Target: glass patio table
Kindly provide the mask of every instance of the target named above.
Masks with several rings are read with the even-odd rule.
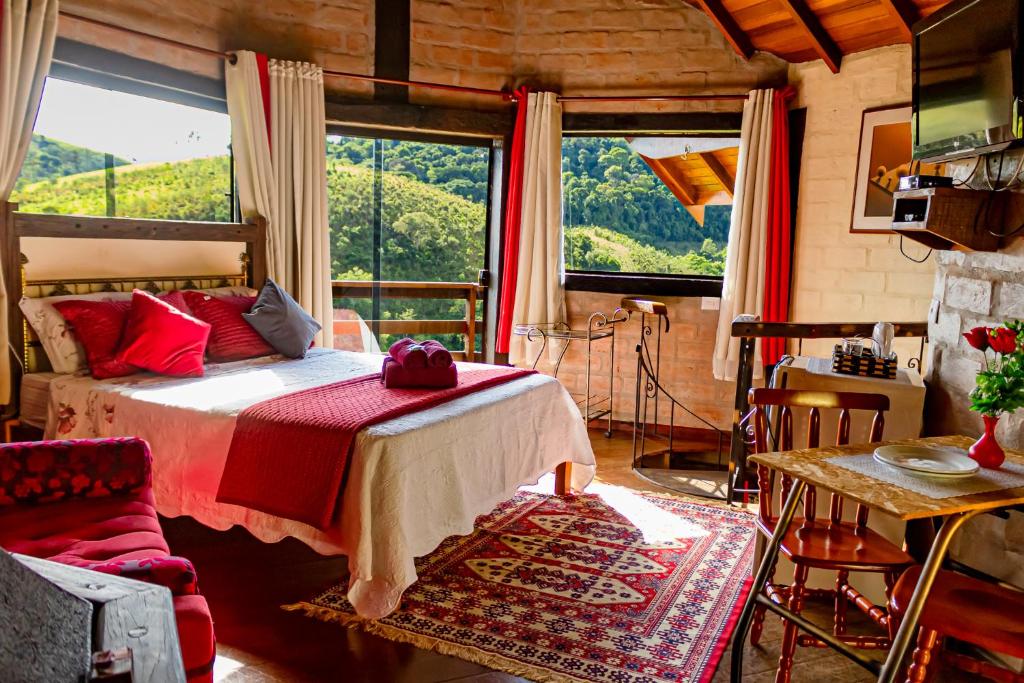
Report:
[[[818,448],[750,455],[749,460],[794,478],[793,486],[783,506],[773,535],[765,550],[733,636],[730,680],[738,683],[742,677],[743,651],[755,607],[759,605],[795,623],[800,628],[878,676],[879,683],[894,683],[899,675],[901,664],[916,636],[916,628],[929,592],[941,567],[953,538],[966,521],[980,514],[1024,503],[1024,486],[993,491],[936,498],[857,472],[829,461],[837,456],[870,454],[878,445],[934,445],[968,448],[975,440],[964,436],[946,436],[883,442],[878,444]],[[905,521],[944,518],[941,528],[933,540],[914,592],[885,661],[881,664],[834,637],[832,633],[768,599],[761,590],[779,553],[780,543],[795,516],[800,499],[807,485],[837,493],[851,502],[860,503]],[[1006,449],[1006,463],[1024,464],[1024,452]]]

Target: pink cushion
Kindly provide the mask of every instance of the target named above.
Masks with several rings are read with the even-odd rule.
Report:
[[[211,360],[218,362],[231,361],[269,355],[275,352],[243,317],[242,313],[248,313],[256,301],[256,297],[240,296],[215,297],[196,291],[187,291],[182,293],[193,316],[212,325],[207,349],[207,353]]]
[[[85,350],[89,369],[93,377],[101,379],[130,375],[138,371],[136,367],[117,361],[116,354],[122,335],[126,318],[131,305],[129,301],[102,301],[71,300],[53,303],[55,307],[71,327],[72,331]]]
[[[131,305],[130,301],[72,300],[54,302],[53,306],[67,322],[76,338],[85,350],[90,373],[94,378],[102,379],[126,376],[138,372],[139,368],[117,360],[117,353],[122,340]],[[158,298],[187,313],[188,309],[184,298],[178,291],[159,295]]]
[[[131,310],[129,314],[122,343],[117,356],[118,360],[156,373],[174,376],[203,376],[203,358],[211,327],[208,323],[201,321],[144,291],[136,289],[133,293]]]

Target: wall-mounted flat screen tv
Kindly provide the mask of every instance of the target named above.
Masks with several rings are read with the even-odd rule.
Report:
[[[912,127],[915,159],[929,161],[946,160],[1004,149],[1024,139],[1021,116],[1021,56],[1018,50],[1021,26],[1021,0],[958,0],[914,25],[913,59],[914,69]]]

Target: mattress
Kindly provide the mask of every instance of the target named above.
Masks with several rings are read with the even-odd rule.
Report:
[[[63,376],[52,379],[46,433],[51,438],[138,436],[150,442],[154,456],[154,489],[159,513],[168,516],[186,515],[219,530],[240,524],[264,542],[275,542],[287,536],[298,538],[320,553],[347,555],[350,574],[348,597],[360,615],[374,619],[392,612],[405,589],[416,580],[414,558],[428,554],[450,535],[471,533],[474,519],[567,460],[573,462],[573,487],[583,489],[594,476],[595,461],[586,430],[573,400],[557,380],[543,375],[532,375],[367,428],[357,435],[337,521],[325,530],[235,505],[217,503],[216,494],[239,411],[262,400],[379,371],[380,355],[313,349],[305,359],[289,360],[278,356],[208,366],[205,378],[171,378],[142,374],[102,381],[87,377]]]
[[[51,381],[61,375],[53,372],[41,372],[22,375],[20,396],[19,417],[21,423],[27,425],[41,429],[45,429],[47,420],[50,386]]]

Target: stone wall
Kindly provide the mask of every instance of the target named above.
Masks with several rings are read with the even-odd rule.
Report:
[[[862,112],[868,108],[909,103],[912,78],[909,46],[893,46],[845,56],[840,74],[832,74],[820,61],[790,66],[790,80],[798,87],[795,105],[808,107],[803,150],[795,238],[792,320],[802,322],[925,321],[929,308],[936,264],[935,257],[917,265],[900,254],[898,236],[883,234],[850,234],[850,228]],[[902,360],[919,354],[919,342],[898,340],[896,350]],[[832,340],[804,343],[805,353],[829,354]],[[928,251],[909,241],[905,250],[918,258]]]
[[[927,430],[933,434],[980,434],[982,430],[981,416],[969,410],[967,395],[974,387],[974,379],[982,360],[982,353],[970,347],[961,335],[975,326],[995,326],[1009,319],[1024,319],[1024,241],[1018,240],[999,252],[971,252],[949,251],[937,252],[938,269],[934,289],[934,308],[929,327],[931,344],[929,380],[930,388]],[[1002,418],[997,432],[1002,444],[1024,450],[1024,410]]]

